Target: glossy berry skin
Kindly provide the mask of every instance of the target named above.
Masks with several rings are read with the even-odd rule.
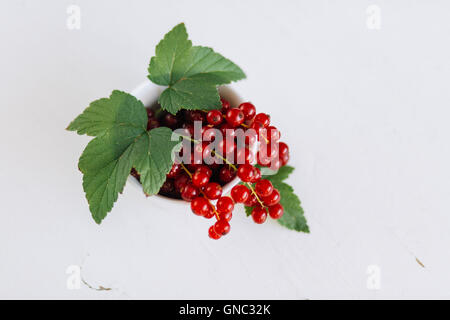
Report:
[[[196,187],[191,183],[187,183],[181,192],[181,196],[183,199],[184,200],[189,202],[191,201],[199,195],[199,191],[197,187]]]
[[[196,171],[192,176],[192,181],[193,185],[199,188],[206,186],[208,184],[209,180],[210,177],[205,173],[204,172]]]
[[[251,193],[249,197],[244,203],[245,206],[253,207],[254,206],[258,203],[256,196],[252,193]]]
[[[230,108],[231,107],[229,102],[226,100],[222,98],[221,99],[222,107],[221,112],[225,114]]]
[[[222,117],[222,113],[218,110],[212,110],[208,112],[206,117],[207,121],[210,125],[216,126],[222,123],[223,118]]]
[[[273,158],[268,166],[272,170],[277,171],[282,165],[282,163],[280,159],[276,158],[274,158],[274,160]]]
[[[204,218],[209,219],[210,219],[215,216],[215,214],[213,210],[212,209],[204,216]]]
[[[275,188],[272,192],[272,193],[265,197],[262,197],[262,200],[264,204],[268,206],[272,206],[278,203],[280,203],[279,202],[281,198],[279,191],[276,189]]]
[[[173,129],[174,128],[178,125],[178,118],[174,115],[170,113],[167,113],[164,117],[164,124],[168,127]]]
[[[270,118],[267,114],[263,113],[259,113],[255,116],[254,121],[254,122],[258,122],[262,124],[264,128],[267,128],[270,124]]]
[[[254,176],[254,168],[252,165],[248,164],[243,164],[241,165],[240,165],[237,171],[237,174],[240,179],[245,182],[250,182]]]
[[[250,126],[250,129],[253,129],[256,133],[257,136],[259,136],[261,131],[262,131],[263,128],[264,130],[264,124],[258,121],[254,121]]]
[[[287,144],[283,142],[279,142],[278,146],[278,150],[280,158],[284,158],[282,157],[289,154],[289,148]]]
[[[236,174],[232,169],[227,166],[223,166],[219,172],[219,178],[223,183],[227,183],[234,179],[236,175]]]
[[[284,212],[284,209],[282,205],[278,203],[272,206],[268,207],[269,214],[272,219],[280,219]]]
[[[221,219],[214,224],[214,230],[217,234],[222,235],[226,235],[230,230],[230,225],[228,221],[224,219]]]
[[[222,188],[219,184],[214,182],[211,182],[207,184],[204,189],[204,192],[208,199],[215,200],[220,198],[222,194]]]
[[[232,218],[232,212],[228,212],[230,213],[220,214],[219,213],[220,220],[225,219],[223,220],[230,221]]]
[[[240,109],[236,108],[230,108],[226,113],[226,120],[229,125],[233,127],[236,127],[242,124],[244,120],[244,114]]]
[[[220,214],[225,214],[233,211],[234,207],[234,204],[233,199],[227,196],[223,197],[220,197],[217,202],[216,205],[216,211]]]
[[[253,120],[256,114],[256,109],[254,105],[252,103],[248,102],[241,103],[238,107],[243,113],[246,121],[250,121]]]
[[[210,238],[215,240],[220,239],[221,235],[217,234],[214,228],[214,226],[211,226],[208,231],[208,234]]]
[[[249,182],[254,183],[255,183],[259,181],[261,178],[262,177],[260,169],[258,167],[254,167],[254,175],[251,181]]]
[[[253,219],[255,223],[260,224],[261,224],[265,222],[267,218],[267,213],[265,208],[258,206],[254,208],[253,209],[251,213]]]
[[[246,163],[247,164],[251,164],[254,160],[253,154],[250,151],[247,147],[242,147],[237,150],[235,157],[235,164],[242,164]]]
[[[272,184],[269,180],[265,179],[262,179],[258,181],[255,186],[255,190],[258,196],[263,197],[269,196],[273,191],[273,189],[274,189]]]
[[[167,175],[168,178],[174,178],[178,176],[182,171],[182,168],[180,164],[174,163],[170,171]]]
[[[286,154],[282,156],[280,156],[280,158],[281,166],[285,166],[288,163],[290,155],[289,157],[289,153],[287,154]]]
[[[267,127],[267,133],[266,137],[269,141],[278,142],[280,138],[281,135],[279,131],[276,127],[272,126],[268,126],[270,127]]]
[[[189,181],[189,177],[185,174],[181,174],[175,179],[174,184],[176,190],[180,192],[181,192]]]
[[[236,203],[245,203],[249,198],[251,193],[249,189],[246,186],[242,185],[237,185],[233,187],[231,191],[231,196]]]
[[[153,109],[150,108],[146,108],[146,113],[147,111],[148,118],[153,118],[155,114]]]
[[[212,209],[206,199],[202,197],[197,197],[193,199],[191,203],[191,209],[195,215],[204,216],[208,214]]]

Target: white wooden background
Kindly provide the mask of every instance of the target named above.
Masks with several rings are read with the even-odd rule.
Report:
[[[338,1],[205,1],[83,1],[2,1],[0,37],[0,141],[2,149],[0,160],[0,298],[271,298],[308,299],[331,298],[449,298],[450,190],[450,90],[449,1]],[[105,223],[98,227],[90,217],[76,162],[89,139],[64,130],[68,123],[93,100],[108,95],[114,89],[130,90],[145,79],[148,62],[164,33],[183,20],[194,43],[212,47],[244,68],[249,78],[233,86],[247,100],[251,100],[260,111],[269,112],[291,148],[291,164],[297,168],[290,180],[303,203],[312,234],[297,234],[271,222],[261,226],[244,217],[243,209],[235,211],[231,233],[220,241],[207,239],[208,221],[194,216],[187,210],[165,210],[128,186]],[[68,30],[66,9],[73,3],[81,8],[81,30]],[[68,272],[75,272],[78,265],[87,284],[71,291],[67,286]],[[381,10],[381,29],[369,29],[367,9],[372,4]]]

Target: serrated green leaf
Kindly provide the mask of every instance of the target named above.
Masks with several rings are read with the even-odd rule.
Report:
[[[245,208],[244,206],[247,217],[250,216],[252,211],[253,207],[245,206]]]
[[[79,134],[86,134],[90,136],[97,136],[103,134],[108,131],[118,127],[137,127],[145,131],[148,119],[142,102],[137,99],[133,96],[122,91],[114,90],[109,98],[103,98],[93,102],[73,121],[69,125],[66,130],[75,131]]]
[[[309,233],[309,228],[306,220],[304,216],[304,212],[301,206],[301,202],[295,193],[292,187],[285,183],[280,181],[272,181],[275,188],[279,190],[281,197],[280,202],[284,209],[284,213],[282,217],[277,221],[282,225],[290,229],[302,232]]]
[[[166,174],[171,170],[173,163],[172,156],[172,152],[178,152],[182,145],[177,141],[171,141],[172,132],[169,128],[161,127],[153,129],[146,135],[137,141],[136,144],[133,155],[133,165],[140,175],[140,181],[143,187],[144,193],[151,195],[158,193],[166,178]]]
[[[294,171],[294,168],[286,165],[281,167],[276,171],[270,169],[270,168],[258,166],[261,170],[261,174],[264,178],[269,179],[269,177],[271,181],[283,181],[288,178],[290,174]]]
[[[156,49],[156,55],[152,57],[148,68],[150,80],[157,84],[169,86],[161,95],[159,101],[163,109],[168,111],[174,114],[181,109],[204,109],[206,110],[217,109],[221,107],[220,99],[217,90],[218,85],[225,84],[245,78],[243,71],[235,64],[214,51],[210,48],[198,46],[193,47],[191,42],[188,39],[184,24],[179,24],[166,34],[163,40],[161,40]]]

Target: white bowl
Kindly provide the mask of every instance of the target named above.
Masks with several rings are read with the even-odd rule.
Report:
[[[147,80],[134,89],[131,93],[133,95],[138,99],[147,107],[153,105],[158,99],[161,93],[166,88],[154,84],[148,80]],[[174,207],[185,208],[189,203],[181,199],[175,199],[163,196],[157,194],[157,195],[150,196],[160,204],[165,207]],[[228,86],[223,86],[219,88],[220,95],[230,102],[231,105],[238,106],[242,101],[238,94]],[[240,178],[236,177],[227,184],[223,186],[223,195],[228,194],[234,186],[240,182]],[[142,187],[137,179],[130,175],[128,181],[133,188],[137,188],[142,192]],[[256,143],[251,151],[255,154],[257,149],[257,145]]]

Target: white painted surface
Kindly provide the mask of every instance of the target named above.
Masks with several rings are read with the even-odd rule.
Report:
[[[0,159],[0,298],[418,298],[449,298],[450,191],[449,60],[450,5],[448,1],[276,1],[183,1],[22,1],[5,2],[0,13],[1,58],[0,63],[0,142],[3,150]],[[297,234],[270,222],[260,227],[245,217],[241,208],[234,214],[231,234],[218,242],[207,239],[208,222],[184,211],[165,211],[128,186],[110,215],[100,227],[91,220],[76,162],[89,138],[64,131],[67,124],[93,100],[108,95],[114,89],[130,90],[145,78],[148,61],[162,35],[180,21],[185,21],[193,43],[211,46],[243,67],[249,78],[235,85],[239,92],[263,111],[269,112],[291,148],[291,162],[297,169],[290,181],[301,197],[312,234]],[[95,291],[82,284],[79,290],[67,290],[67,267],[81,264],[83,278],[93,287],[109,287],[110,291]],[[71,4],[80,5],[81,30],[68,30],[66,8]],[[366,8],[377,4],[381,10],[381,29],[368,29]]]

